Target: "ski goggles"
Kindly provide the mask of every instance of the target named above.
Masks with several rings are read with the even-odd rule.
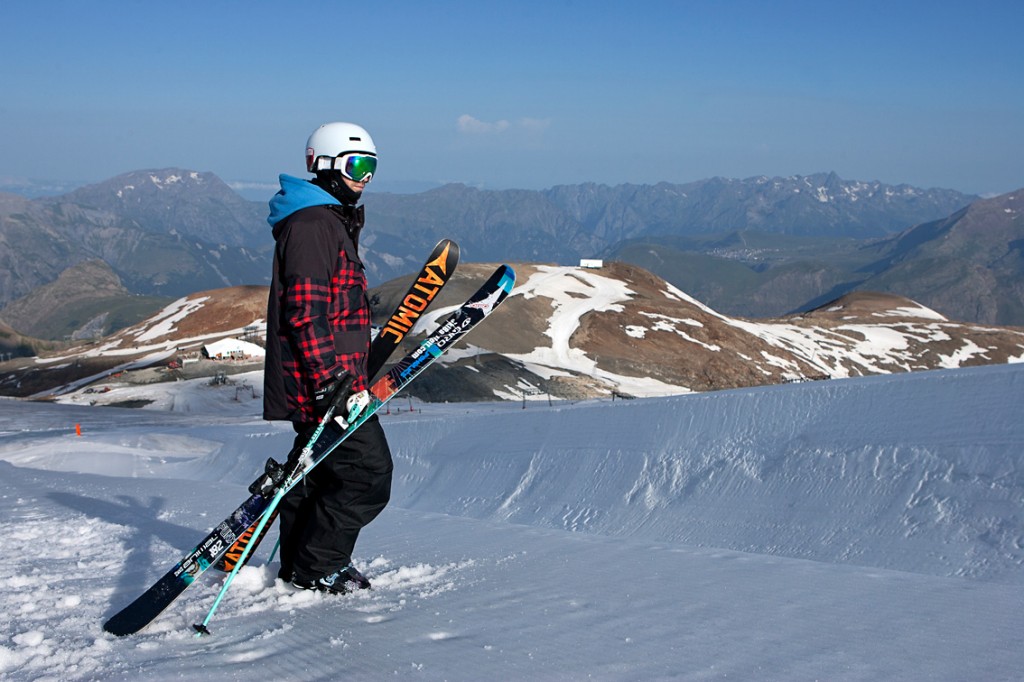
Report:
[[[317,170],[338,170],[347,178],[356,182],[369,182],[374,175],[377,165],[377,157],[361,153],[349,153],[336,157],[319,157],[317,161]]]

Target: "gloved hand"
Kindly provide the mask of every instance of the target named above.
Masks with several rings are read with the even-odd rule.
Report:
[[[352,392],[351,387],[355,378],[345,370],[339,370],[336,374],[317,387],[314,392],[314,412],[318,419],[322,419],[332,406],[337,413]]]
[[[314,393],[314,405],[316,414],[321,420],[332,406],[334,410],[333,419],[342,429],[347,429],[351,423],[355,421],[369,404],[370,400],[367,390],[355,392],[351,389],[355,378],[345,370],[340,370],[333,378],[319,387]]]
[[[363,412],[369,405],[370,401],[370,393],[366,390],[362,390],[351,394],[347,399],[345,405],[345,414],[335,416],[334,420],[342,429],[347,430],[351,424],[355,422]]]

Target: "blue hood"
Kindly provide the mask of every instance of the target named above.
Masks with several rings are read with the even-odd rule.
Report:
[[[340,202],[323,189],[303,179],[281,173],[279,177],[281,188],[272,198],[269,202],[270,212],[267,222],[273,227],[294,213],[304,208],[322,205],[340,205]]]

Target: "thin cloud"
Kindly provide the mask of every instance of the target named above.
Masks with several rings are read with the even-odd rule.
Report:
[[[273,190],[275,191],[279,189],[279,185],[275,183],[271,183],[248,181],[227,181],[226,184],[232,189],[237,191],[242,190]]]
[[[458,117],[456,124],[457,128],[460,133],[477,135],[482,134],[499,134],[509,129],[510,123],[506,120],[501,120],[494,122],[485,122],[467,114]]]
[[[524,129],[528,131],[537,133],[542,132],[548,128],[551,124],[551,119],[522,118],[518,124]]]
[[[530,134],[536,134],[545,131],[551,124],[551,119],[523,118],[513,122],[504,119],[492,122],[482,121],[468,114],[464,114],[456,120],[457,130],[461,133],[469,135],[494,135],[509,132],[519,131]]]

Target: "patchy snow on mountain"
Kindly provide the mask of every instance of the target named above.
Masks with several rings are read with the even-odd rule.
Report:
[[[181,298],[166,307],[159,313],[150,319],[150,323],[136,332],[127,334],[133,337],[136,342],[142,342],[168,336],[175,331],[175,323],[198,311],[209,298],[208,296],[197,296],[199,297]]]
[[[612,396],[651,397],[769,384],[1024,361],[1024,329],[953,322],[911,300],[893,295],[856,293],[812,311],[776,319],[750,320],[723,315],[641,268],[611,261],[600,269],[516,263],[520,281],[491,324],[474,333],[469,342],[443,359],[435,379],[419,382],[412,392],[449,400],[494,398],[515,400],[576,399]],[[44,395],[47,389],[59,393],[119,369],[172,360],[178,355],[196,352],[202,345],[227,337],[258,337],[265,333],[265,287],[236,287],[195,294],[172,303],[154,317],[94,344],[24,363],[23,374],[0,379],[0,386],[17,384],[27,374],[41,386],[17,395]],[[435,306],[418,320],[409,337],[411,343],[426,334],[489,274],[494,265],[463,263]],[[67,363],[104,364],[75,375]],[[54,380],[46,387],[42,372],[57,369]],[[488,371],[480,371],[479,363],[493,362]]]

